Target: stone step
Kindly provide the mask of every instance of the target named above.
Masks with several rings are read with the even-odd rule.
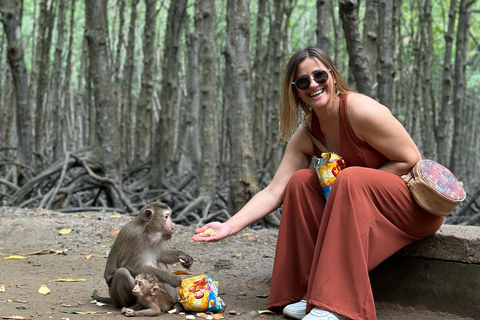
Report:
[[[438,232],[429,237],[411,244],[404,248],[375,268],[370,274],[373,292],[376,301],[391,303],[422,308],[438,312],[446,312],[474,319],[480,319],[480,227],[468,226],[443,225]]]

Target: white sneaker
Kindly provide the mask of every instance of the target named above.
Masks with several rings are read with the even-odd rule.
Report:
[[[305,317],[306,315],[306,304],[307,304],[306,300],[301,300],[301,301],[294,303],[288,305],[284,308],[283,313],[285,316],[296,319],[301,319]]]
[[[344,317],[335,313],[321,308],[316,307],[310,311],[309,314],[304,317],[303,320],[341,320],[348,319]]]

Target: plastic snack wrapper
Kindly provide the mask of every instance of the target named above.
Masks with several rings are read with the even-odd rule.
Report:
[[[218,295],[218,283],[212,280],[209,275],[205,274],[189,278],[183,279],[179,290],[180,302],[187,311],[204,311],[219,312],[226,308],[222,299]]]
[[[342,157],[334,153],[322,153],[322,157],[316,159],[315,165],[316,171],[321,185],[322,191],[326,199],[327,199],[333,184],[340,171],[345,168],[346,164]]]

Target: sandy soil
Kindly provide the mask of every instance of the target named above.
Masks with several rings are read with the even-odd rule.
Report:
[[[0,289],[0,318],[13,315],[30,319],[120,319],[125,317],[118,310],[110,306],[99,306],[91,302],[91,292],[96,288],[103,295],[107,295],[107,288],[103,278],[103,272],[108,252],[115,238],[111,233],[119,229],[133,217],[109,212],[78,214],[63,214],[41,210],[0,207],[0,284],[4,285],[4,292]],[[258,313],[266,308],[277,234],[276,230],[248,230],[217,243],[195,243],[190,240],[194,228],[177,226],[175,236],[167,243],[167,247],[183,250],[196,260],[189,271],[192,275],[208,274],[219,283],[220,296],[227,305],[225,317],[234,320],[246,319],[273,320],[285,320],[285,316]],[[378,319],[408,320],[413,319],[467,320],[453,315],[382,303],[377,303]],[[186,314],[166,314],[159,317],[175,320],[185,320]],[[52,291],[46,295],[39,294],[38,290],[43,284]],[[60,254],[51,253],[31,255],[34,251],[51,250],[64,253]],[[57,279],[83,279],[86,281],[70,282],[52,282]],[[26,258],[21,260],[4,259],[13,255],[20,255]],[[64,228],[72,229],[71,233],[62,235],[58,232]],[[172,271],[184,269],[179,265],[173,265]],[[79,314],[70,312],[82,312],[87,314]]]

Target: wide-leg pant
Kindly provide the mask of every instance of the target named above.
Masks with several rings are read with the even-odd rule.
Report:
[[[440,228],[444,218],[430,214],[417,205],[401,177],[380,170],[361,167],[349,167],[340,173],[332,188],[327,202],[323,196],[315,170],[301,170],[294,174],[286,187],[268,304],[268,308],[278,312],[286,305],[303,299],[307,299],[307,313],[314,307],[321,307],[353,319],[376,320],[376,312],[368,272],[384,260],[409,243],[435,233]]]

